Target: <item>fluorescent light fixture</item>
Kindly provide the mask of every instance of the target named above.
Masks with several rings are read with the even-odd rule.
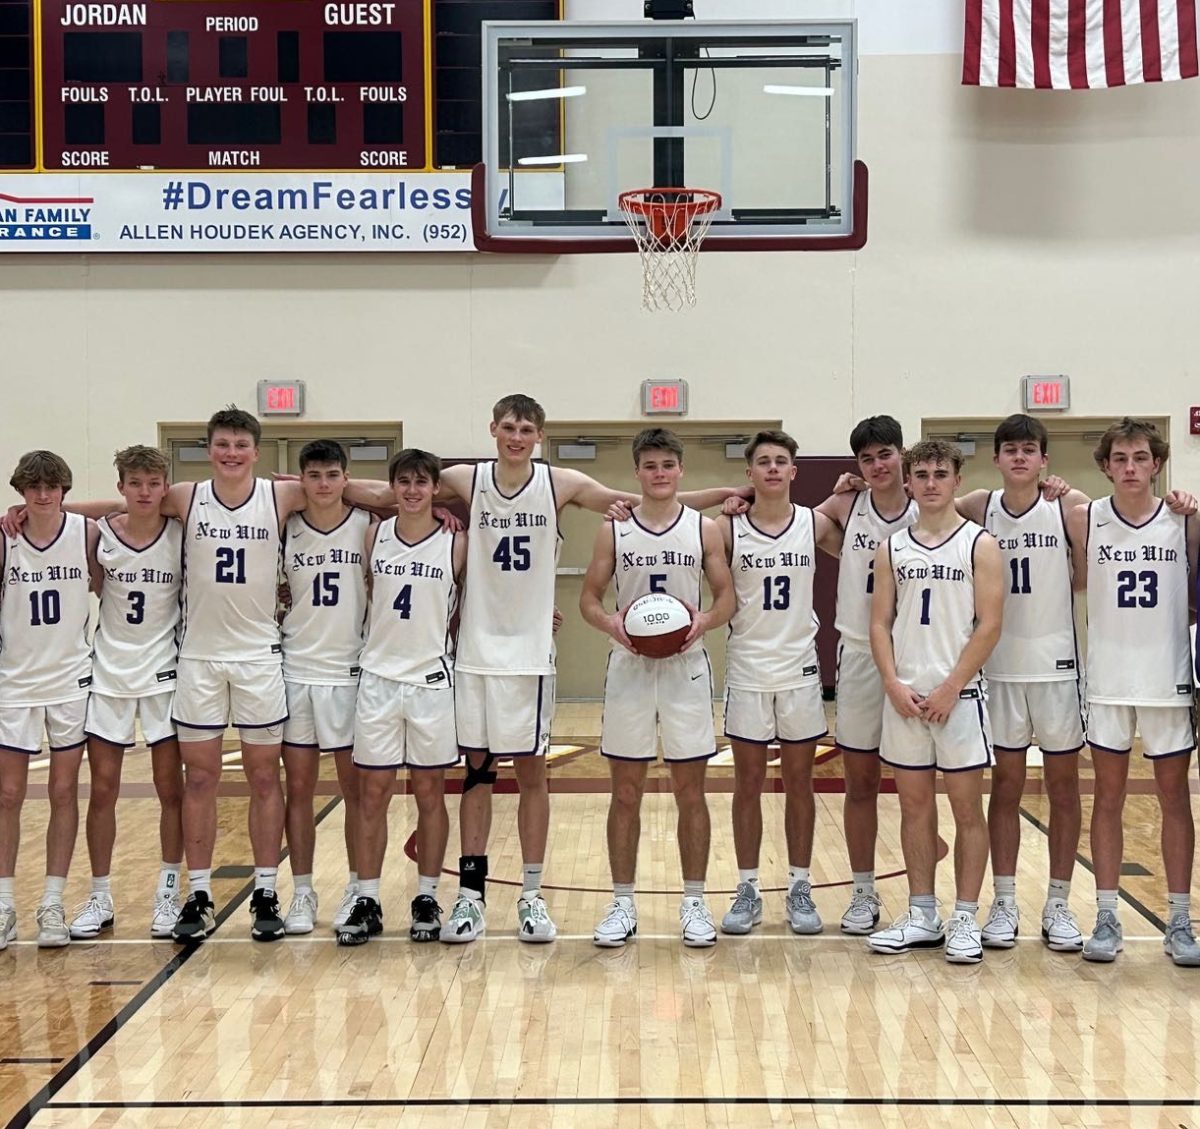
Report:
[[[518,158],[518,166],[552,166],[560,164],[579,163],[586,162],[588,158],[587,154],[561,154],[554,155]]]
[[[768,84],[763,87],[764,92],[770,94],[817,97],[831,97],[835,91],[830,87],[822,87]]]
[[[580,96],[586,93],[586,86],[567,86],[528,91],[513,92],[505,95],[509,102],[519,102],[552,99],[557,99]]]

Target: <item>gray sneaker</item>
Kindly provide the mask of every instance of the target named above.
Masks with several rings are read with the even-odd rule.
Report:
[[[753,926],[761,924],[763,917],[763,900],[756,886],[750,882],[739,882],[729,911],[724,915],[721,925],[722,932],[729,934],[744,935],[750,933]]]
[[[17,935],[17,916],[15,907],[11,906],[6,903],[0,902],[0,951],[6,949],[10,941],[15,940]]]
[[[812,898],[810,882],[797,881],[790,890],[785,903],[790,926],[794,934],[811,935],[822,933],[823,924]]]
[[[1200,947],[1195,938],[1189,918],[1181,914],[1169,920],[1163,942],[1164,950],[1178,966],[1191,967],[1200,966]]]
[[[1123,948],[1123,935],[1122,928],[1114,912],[1102,909],[1098,914],[1092,936],[1088,938],[1084,945],[1082,955],[1085,960],[1099,962],[1112,962]]]

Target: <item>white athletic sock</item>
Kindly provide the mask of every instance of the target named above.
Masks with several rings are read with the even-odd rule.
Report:
[[[934,894],[926,895],[910,895],[908,901],[910,910],[918,910],[922,916],[928,919],[937,918],[937,900]]]
[[[14,877],[8,877],[6,878],[0,878],[0,904],[15,908]]]
[[[254,890],[262,889],[270,893],[275,893],[278,873],[278,867],[255,867],[254,874]]]
[[[795,886],[797,882],[802,882],[811,884],[811,873],[809,867],[799,867],[789,866],[789,886]]]
[[[1179,917],[1190,918],[1190,893],[1168,893],[1169,920],[1173,920]]]
[[[957,899],[955,903],[954,913],[967,913],[974,919],[978,913],[979,905],[978,901],[969,901]]]
[[[164,861],[160,862],[160,870],[156,890],[156,897],[160,899],[178,893],[181,864]]]
[[[100,876],[93,875],[91,881],[91,893],[105,895],[111,900],[112,889],[111,884],[111,879],[110,875]]]
[[[357,871],[349,871],[348,876],[347,885],[352,886],[358,885],[359,880]]]
[[[380,897],[380,888],[381,878],[374,879],[364,879],[359,881],[359,896],[368,897],[379,903]]]
[[[66,881],[66,876],[53,876],[47,875],[45,878],[43,894],[39,905],[43,907],[51,905],[62,905]]]
[[[635,883],[614,883],[613,888],[614,900],[625,899],[632,902],[634,898],[635,888]]]
[[[313,892],[313,887],[312,883],[313,877],[311,873],[299,875],[293,874],[294,891],[298,894],[302,892]]]
[[[1064,904],[1068,902],[1070,894],[1071,884],[1070,880],[1062,880],[1050,878],[1047,890],[1047,902],[1060,902]]]
[[[1118,891],[1114,889],[1112,890],[1105,890],[1097,889],[1097,905],[1098,911],[1109,911],[1115,914],[1118,908]]]
[[[541,880],[543,871],[543,863],[525,863],[522,868],[523,874],[523,887],[522,896],[528,900],[540,895]]]
[[[705,880],[684,880],[683,887],[683,896],[686,898],[703,898],[705,894]]]
[[[756,867],[747,869],[739,869],[738,874],[738,879],[739,883],[750,883],[757,891],[759,887],[759,869]]]
[[[428,896],[436,899],[437,892],[440,879],[440,875],[429,876],[419,875],[418,880],[418,896]]]
[[[994,875],[994,891],[996,899],[1003,898],[1011,901],[1015,901],[1016,884],[1015,876],[1010,875],[1006,876]]]
[[[190,892],[194,893],[202,891],[208,895],[211,901],[212,893],[212,868],[188,870],[188,880]]]

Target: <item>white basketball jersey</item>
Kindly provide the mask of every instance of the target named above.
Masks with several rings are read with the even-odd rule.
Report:
[[[1004,504],[1000,490],[989,495],[984,527],[996,538],[1003,558],[1004,605],[1002,634],[985,665],[989,680],[1031,682],[1070,680],[1078,678],[1078,653],[1074,622],[1070,550],[1060,501],[1047,501],[1040,493],[1034,504],[1021,514],[1010,513]]]
[[[156,540],[138,550],[127,544],[104,517],[99,522],[98,562],[103,573],[103,586],[93,647],[93,691],[112,697],[143,697],[174,690],[181,616],[182,524],[166,519]]]
[[[732,518],[732,570],[737,606],[728,637],[726,684],[730,688],[759,691],[787,690],[819,682],[816,636],[819,623],[813,607],[813,582],[815,570],[815,531],[813,510],[793,504],[791,522],[776,536],[759,530],[748,513]]]
[[[939,686],[955,667],[975,628],[974,547],[984,529],[973,521],[966,521],[937,545],[927,547],[914,538],[912,528],[893,534],[888,541],[890,563],[896,586],[896,613],[892,631],[893,648],[898,679],[924,695]],[[978,689],[980,682],[978,674],[965,689]]]
[[[1186,518],[1170,512],[1162,501],[1152,517],[1138,527],[1130,524],[1117,513],[1111,496],[1091,502],[1088,512],[1087,569],[1088,653],[1086,691],[1088,702],[1108,704],[1191,706],[1193,687],[1189,626]]]
[[[86,518],[65,512],[58,536],[46,548],[36,548],[23,533],[14,538],[5,538],[4,572],[0,605],[0,705],[21,707],[49,705],[86,698],[91,680],[91,660],[87,634],[90,608]]]
[[[395,518],[382,523],[378,528],[369,563],[372,587],[367,639],[361,655],[361,669],[387,679],[425,686],[450,687],[453,658],[450,640],[450,623],[458,599],[453,567],[454,535],[442,526],[414,545],[406,542],[400,536]]]
[[[553,617],[556,569],[561,542],[556,503],[549,465],[534,461],[527,483],[511,497],[502,493],[495,481],[495,462],[487,462],[475,467],[468,531],[468,575],[458,641],[457,668],[474,674],[545,675],[554,672]]]
[[[211,479],[196,484],[184,527],[184,615],[180,657],[188,659],[263,663],[280,661],[280,637],[275,615],[281,540],[277,510],[271,481],[256,478],[252,493],[240,506],[229,508],[218,497]]]
[[[316,685],[350,685],[357,684],[367,608],[364,562],[364,540],[372,518],[366,510],[351,509],[335,529],[325,532],[315,529],[301,512],[290,516],[285,524],[283,547],[283,566],[292,602],[282,624],[283,676],[287,681]]]
[[[701,532],[702,514],[682,505],[678,515],[669,528],[660,532],[651,531],[641,524],[635,512],[628,520],[613,523],[615,565],[614,580],[618,611],[624,612],[637,598],[652,592],[667,593],[695,608],[700,608],[703,570],[703,552]]]
[[[907,507],[895,520],[889,521],[879,514],[869,489],[858,493],[847,518],[839,561],[835,624],[843,642],[869,646],[870,605],[874,584],[873,570],[875,550],[895,532],[905,529],[916,520],[918,511],[915,502],[910,501]]]

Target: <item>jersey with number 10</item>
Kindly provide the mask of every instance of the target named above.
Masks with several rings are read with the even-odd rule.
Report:
[[[550,467],[543,462],[532,462],[529,480],[510,497],[498,489],[494,460],[475,467],[468,527],[467,578],[458,642],[457,669],[470,673],[504,675],[545,675],[554,673],[553,619],[556,571],[561,539]]]
[[[1088,508],[1087,572],[1088,655],[1086,685],[1087,701],[1098,704],[1191,705],[1193,688],[1189,632],[1186,518],[1170,512],[1162,501],[1151,518],[1136,527],[1120,516],[1110,496],[1092,502]]]
[[[875,550],[892,534],[909,526],[917,519],[917,504],[910,500],[904,511],[891,522],[880,514],[869,489],[858,492],[847,517],[839,562],[835,623],[842,641],[864,647],[869,646],[870,606],[874,583],[873,572]]]
[[[281,541],[277,507],[271,481],[256,478],[250,497],[237,507],[227,507],[218,497],[211,479],[196,484],[184,528],[184,614],[180,658],[192,660],[257,663],[280,662],[280,635],[275,615]]]

